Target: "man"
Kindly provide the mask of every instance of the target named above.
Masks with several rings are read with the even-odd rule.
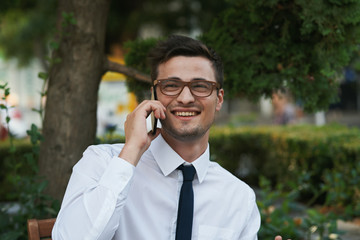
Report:
[[[257,239],[257,233],[260,226],[260,216],[255,200],[255,194],[251,188],[215,163],[209,161],[210,156],[208,143],[209,129],[213,122],[216,113],[220,110],[223,103],[224,92],[222,88],[223,74],[221,61],[215,53],[200,42],[186,37],[174,35],[157,46],[150,54],[153,85],[152,89],[159,100],[148,100],[141,103],[127,118],[125,125],[125,144],[91,146],[85,151],[81,160],[75,165],[53,232],[53,239],[124,239],[129,240],[210,239]],[[156,130],[155,135],[147,132],[146,119],[152,111],[161,122],[162,128]],[[194,179],[188,180],[184,170],[178,170],[179,166],[185,169],[195,169],[193,173]],[[182,188],[186,185],[188,195],[182,193]]]

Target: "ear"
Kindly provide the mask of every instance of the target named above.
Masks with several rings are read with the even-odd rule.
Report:
[[[223,89],[219,89],[218,91],[217,98],[216,111],[220,111],[221,108],[224,100],[224,91]]]

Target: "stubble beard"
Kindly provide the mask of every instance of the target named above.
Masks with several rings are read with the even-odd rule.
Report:
[[[186,126],[189,124],[183,124],[180,128],[176,128],[170,124],[165,120],[166,121],[161,121],[161,124],[164,131],[169,135],[175,139],[179,141],[186,142],[190,142],[195,141],[199,139],[205,135],[207,133],[214,121],[214,118],[210,123],[204,126],[202,126],[198,125],[194,127]]]

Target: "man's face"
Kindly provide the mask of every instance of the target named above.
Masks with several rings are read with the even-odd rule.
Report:
[[[178,96],[167,96],[162,94],[158,86],[156,88],[158,99],[166,108],[166,119],[161,121],[162,125],[162,134],[166,136],[167,135],[181,141],[197,140],[207,134],[208,136],[208,131],[214,120],[216,112],[220,110],[223,102],[224,89],[220,89],[218,94],[215,88],[209,97],[197,97],[192,94],[186,85]],[[203,57],[192,57],[178,56],[172,58],[166,62],[159,65],[158,70],[158,75],[157,79],[162,79],[175,78],[187,82],[200,79],[210,81],[216,82],[214,71],[210,61]]]

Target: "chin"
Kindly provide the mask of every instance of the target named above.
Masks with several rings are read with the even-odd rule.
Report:
[[[170,136],[179,141],[187,142],[199,140],[201,138],[207,133],[208,129],[198,128],[193,129],[177,128],[168,128],[165,126],[163,126],[163,128],[166,134]]]

